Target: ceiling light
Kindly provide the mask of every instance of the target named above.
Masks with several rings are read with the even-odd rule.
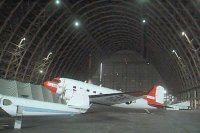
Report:
[[[80,27],[78,26],[80,25],[78,21],[75,21],[74,24],[76,27]]]
[[[43,72],[43,70],[38,71],[42,74]]]
[[[60,0],[56,0],[55,4],[56,2],[56,4],[60,4]]]
[[[186,35],[185,34],[185,32],[182,32],[182,36]]]

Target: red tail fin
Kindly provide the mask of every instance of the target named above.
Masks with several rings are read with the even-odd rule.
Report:
[[[148,102],[149,105],[155,106],[159,107],[157,106],[162,106],[164,102],[164,88],[161,86],[154,86],[152,90],[147,94],[145,98]]]
[[[154,86],[152,90],[148,93],[148,97],[149,96],[155,97],[156,91],[157,86]]]

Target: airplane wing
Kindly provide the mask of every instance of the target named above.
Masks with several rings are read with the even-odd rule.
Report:
[[[82,91],[75,91],[73,94],[73,95],[70,100],[68,100],[67,104],[53,103],[44,101],[40,101],[15,97],[3,95],[0,95],[0,110],[2,110],[11,116],[18,116],[19,114],[25,116],[47,116],[66,115],[71,115],[85,113],[90,107],[90,103],[88,94],[86,91],[80,90]]]
[[[124,103],[132,101],[136,101],[135,100],[143,97],[146,93],[142,91],[134,91],[136,92],[132,92],[116,93],[107,94],[97,95],[91,95],[89,96],[90,100],[91,103],[105,105],[112,105],[117,104]]]

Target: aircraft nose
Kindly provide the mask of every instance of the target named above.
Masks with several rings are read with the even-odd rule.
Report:
[[[48,83],[48,81],[45,81],[43,84],[44,87],[47,87]]]
[[[53,92],[56,92],[57,90],[57,84],[52,83],[54,82],[49,81],[45,81],[43,84],[44,87]]]

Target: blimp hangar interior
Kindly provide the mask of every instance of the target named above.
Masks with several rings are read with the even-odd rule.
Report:
[[[110,88],[121,92],[142,91],[147,92],[151,90],[153,86],[158,85],[165,87],[165,109],[154,110],[152,111],[136,109],[119,108],[110,106],[99,105],[93,104],[86,113],[77,115],[34,117],[23,117],[20,130],[15,128],[16,117],[11,117],[2,107],[0,113],[0,132],[50,132],[85,132],[110,133],[115,132],[119,133],[148,132],[156,133],[164,132],[199,133],[200,131],[200,63],[200,0],[194,0],[96,0],[33,0],[0,0],[0,97],[0,101],[4,96],[8,96],[51,103],[62,104],[61,96],[50,91],[43,86],[43,83],[56,77],[67,78],[85,82],[99,86]],[[0,108],[5,102],[0,102]]]

